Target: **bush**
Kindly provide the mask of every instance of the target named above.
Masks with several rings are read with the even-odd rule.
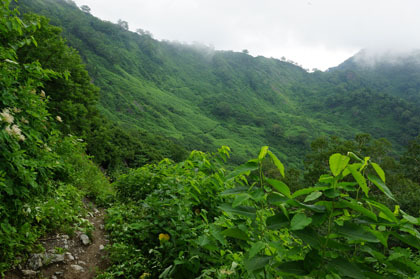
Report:
[[[293,191],[282,181],[264,176],[263,161],[269,158],[282,178],[286,174],[283,165],[267,147],[263,147],[258,157],[249,161],[227,174],[219,158],[194,151],[186,161],[176,164],[168,160],[136,170],[116,182],[119,197],[122,201],[109,209],[106,224],[113,244],[108,247],[113,265],[100,278],[308,278],[416,278],[420,277],[419,260],[420,238],[417,229],[420,224],[419,219],[402,211],[396,203],[394,196],[385,184],[386,178],[382,168],[367,157],[362,159],[351,153],[344,155],[336,153],[329,157],[329,171],[321,176],[314,186]],[[372,194],[375,189],[397,205],[392,210],[376,200]],[[222,149],[221,156],[227,156],[227,149]]]

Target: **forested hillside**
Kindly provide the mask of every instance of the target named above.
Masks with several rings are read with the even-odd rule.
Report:
[[[389,51],[376,53],[372,50],[362,50],[353,57],[350,58],[337,67],[331,70],[331,72],[344,72],[357,74],[357,79],[364,84],[381,92],[401,98],[417,105],[420,103],[420,96],[419,92],[420,84],[420,54],[418,50],[412,51],[398,52],[394,53]]]
[[[141,128],[173,140],[188,149],[213,150],[224,143],[233,149],[233,162],[242,162],[264,144],[268,144],[293,166],[299,167],[310,142],[318,137],[337,134],[349,139],[360,133],[370,133],[376,138],[384,137],[391,141],[397,151],[419,133],[420,115],[418,107],[374,84],[380,83],[380,79],[374,79],[370,84],[362,77],[364,72],[332,70],[326,73],[320,72],[308,73],[296,65],[278,60],[227,51],[218,51],[202,46],[190,46],[170,42],[154,40],[150,33],[140,30],[136,33],[127,31],[125,26],[103,21],[81,10],[70,1],[40,0],[29,1],[23,0],[19,2],[22,10],[40,13],[50,18],[52,24],[60,26],[68,43],[79,51],[95,84],[100,88],[100,109],[107,117],[127,127]]]
[[[281,279],[298,278],[420,278],[420,120],[418,68],[413,55],[396,63],[382,60],[373,65],[361,64],[357,55],[330,71],[309,73],[293,63],[233,52],[156,40],[146,31],[128,32],[126,23],[115,24],[92,17],[85,7],[82,12],[71,0],[0,0],[0,276],[7,278],[45,277],[44,268],[55,266],[61,270],[52,276],[67,278],[87,278],[88,273],[99,279],[194,278],[198,279],[229,278]],[[103,236],[100,255],[106,255],[104,266],[91,266],[67,253],[71,248],[45,244],[49,241],[64,238],[85,248],[96,236]],[[95,217],[104,223],[103,228],[89,221],[95,207],[102,207]],[[94,234],[94,228],[102,230],[102,234]]]

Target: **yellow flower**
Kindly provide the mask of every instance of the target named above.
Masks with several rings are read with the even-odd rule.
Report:
[[[163,233],[159,234],[159,241],[163,242],[168,241],[169,241],[170,237],[169,234],[168,234]]]

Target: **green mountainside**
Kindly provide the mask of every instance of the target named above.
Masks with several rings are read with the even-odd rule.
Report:
[[[415,56],[396,61],[382,60],[366,67],[357,56],[326,72],[309,73],[291,63],[238,53],[157,41],[146,32],[131,33],[123,21],[117,25],[97,19],[76,7],[72,0],[0,0],[0,278],[61,278],[134,279],[161,278],[184,279],[375,278],[420,278],[420,148],[418,95]],[[400,61],[411,66],[405,68]]]
[[[365,72],[338,68],[325,72],[308,73],[298,66],[282,61],[227,51],[217,51],[201,46],[192,46],[154,40],[148,32],[133,33],[118,25],[98,19],[82,11],[70,1],[58,0],[20,0],[21,11],[31,11],[47,16],[53,24],[63,28],[63,34],[69,45],[78,50],[84,61],[94,84],[100,88],[100,111],[110,119],[126,127],[146,129],[150,132],[163,136],[183,145],[186,149],[215,150],[218,146],[227,145],[233,149],[233,163],[241,163],[262,145],[270,145],[283,160],[287,158],[290,165],[299,167],[310,142],[317,137],[336,134],[346,138],[353,138],[356,134],[370,132],[375,138],[384,137],[389,139],[397,150],[419,133],[420,115],[418,107],[378,86],[381,78],[369,83],[361,76]]]
[[[362,50],[354,56],[345,61],[336,68],[330,70],[357,74],[357,78],[366,85],[378,91],[401,98],[416,105],[420,105],[420,51],[416,50],[401,52],[383,52],[376,53],[371,50]]]

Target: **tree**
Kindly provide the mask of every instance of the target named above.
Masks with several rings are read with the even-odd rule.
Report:
[[[128,22],[126,21],[122,21],[124,20],[119,19],[117,24],[125,30],[128,30],[129,29]]]
[[[153,34],[149,31],[139,28],[137,30],[136,28],[136,33],[140,35],[141,36],[147,36],[151,38],[153,37]]]
[[[25,21],[30,22],[36,20],[40,21],[41,26],[33,36],[38,43],[37,47],[27,46],[20,48],[17,52],[20,63],[24,64],[32,61],[33,57],[36,57],[42,67],[60,73],[60,76],[44,82],[44,90],[49,100],[48,108],[52,114],[60,116],[63,121],[61,128],[62,132],[66,134],[70,133],[85,138],[95,129],[96,124],[99,113],[97,106],[99,95],[99,89],[92,84],[88,73],[85,68],[79,55],[75,50],[67,46],[65,42],[61,37],[61,29],[48,24],[48,19],[44,17],[40,17],[32,15],[24,15]]]
[[[406,176],[416,183],[420,184],[420,135],[411,141],[407,149],[407,150],[401,159],[401,162],[404,168]]]
[[[84,12],[90,14],[91,10],[89,6],[85,5],[83,5],[79,8]]]

